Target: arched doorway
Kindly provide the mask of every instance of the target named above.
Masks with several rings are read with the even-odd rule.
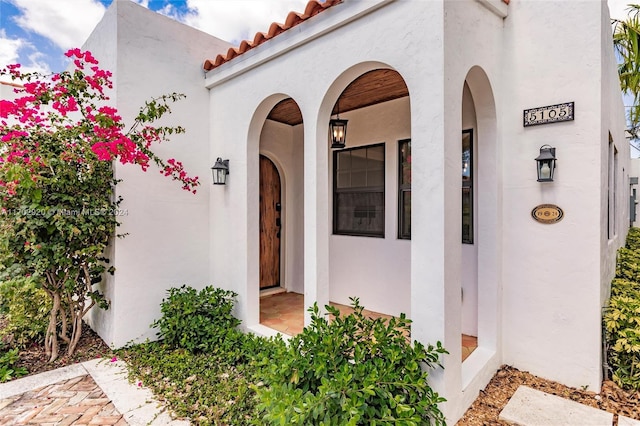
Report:
[[[281,286],[281,247],[282,225],[281,182],[280,175],[274,163],[266,156],[260,155],[260,226],[260,291]]]
[[[298,334],[304,326],[304,260],[303,256],[304,236],[304,133],[302,113],[296,102],[290,97],[281,97],[273,106],[262,123],[259,138],[258,151],[250,155],[258,160],[255,166],[259,190],[255,198],[259,213],[255,219],[258,225],[258,250],[256,259],[258,266],[258,281],[251,284],[259,296],[258,311],[260,324],[278,332],[290,335]]]

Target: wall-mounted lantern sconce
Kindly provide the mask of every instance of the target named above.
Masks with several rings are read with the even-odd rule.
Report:
[[[538,182],[552,182],[553,180],[556,165],[555,148],[548,145],[543,145],[540,149],[540,155],[535,159],[537,163],[537,170]]]
[[[226,178],[229,173],[229,160],[222,160],[222,158],[218,157],[213,167],[211,168],[213,177],[213,185],[226,185]]]
[[[344,120],[339,118],[339,105],[338,103],[337,118],[335,119],[330,119],[329,130],[330,130],[331,148],[334,149],[341,149],[345,148],[346,144],[346,140],[347,124],[348,120]]]

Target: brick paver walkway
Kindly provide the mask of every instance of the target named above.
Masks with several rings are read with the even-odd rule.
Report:
[[[0,425],[35,425],[44,426],[93,425],[114,425],[121,426],[127,424],[108,397],[103,392],[90,375],[84,375],[32,390],[16,396],[0,400]]]

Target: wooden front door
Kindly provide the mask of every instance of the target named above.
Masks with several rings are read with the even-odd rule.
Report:
[[[279,174],[273,162],[266,157],[261,155],[260,160],[260,253],[260,289],[280,286],[280,258],[281,216],[281,183]]]

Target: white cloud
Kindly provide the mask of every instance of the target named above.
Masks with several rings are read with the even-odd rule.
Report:
[[[96,0],[53,1],[49,0],[10,0],[22,13],[15,18],[15,22],[25,30],[32,31],[49,39],[62,49],[67,49],[81,46],[102,17],[105,10],[104,6]]]
[[[42,54],[36,50],[34,46],[27,41],[22,39],[8,37],[4,29],[0,29],[0,68],[10,64],[21,63],[21,70],[24,72],[39,72],[45,74],[51,73],[50,68]]]
[[[218,0],[186,0],[191,13],[178,17],[174,8],[173,14],[166,13],[167,15],[200,29],[217,37],[235,43],[245,39],[252,39],[256,32],[266,32],[273,21],[283,24],[289,11],[304,12],[307,0]]]
[[[20,48],[25,45],[25,41],[20,39],[14,39],[8,38],[4,29],[0,29],[0,66],[4,66],[9,64],[13,64],[18,62]]]
[[[624,20],[628,15],[628,4],[636,4],[639,2],[636,0],[608,0],[608,4],[611,18],[615,19]]]

